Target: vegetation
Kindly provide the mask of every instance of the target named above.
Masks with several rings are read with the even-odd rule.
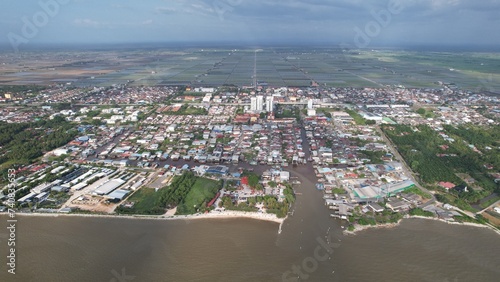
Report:
[[[499,200],[500,200],[500,195],[499,197],[498,195],[486,201],[481,203],[480,205],[482,208],[486,208],[488,207]]]
[[[404,216],[400,213],[391,211],[387,209],[380,213],[376,213],[374,212],[363,214],[358,210],[353,212],[353,215],[349,216],[349,222],[354,223],[356,222],[361,225],[375,225],[380,224],[397,223]]]
[[[143,188],[135,192],[127,201],[135,203],[132,208],[128,208],[121,206],[116,209],[116,213],[137,214],[153,214],[158,215],[164,213],[166,208],[178,207],[177,214],[192,214],[198,211],[203,211],[208,209],[207,204],[215,196],[217,192],[222,186],[222,182],[207,179],[194,176],[193,172],[187,171],[182,175],[175,178],[170,185],[157,191],[147,188]]]
[[[38,92],[47,88],[46,86],[28,85],[3,85],[5,86],[0,86],[0,95],[2,95],[2,96],[7,93],[19,94],[20,93],[34,93]]]
[[[249,186],[253,188],[256,188],[259,183],[259,177],[256,173],[247,171],[244,171],[241,176],[243,177],[247,177],[248,179]]]
[[[413,187],[409,189],[404,192],[411,193],[412,193],[420,196],[426,199],[430,199],[433,197],[429,194],[424,192],[417,187]]]
[[[422,117],[429,118],[434,118],[435,116],[434,112],[431,109],[419,108],[416,112],[422,116]]]
[[[348,109],[344,110],[352,117],[357,125],[371,125],[375,124],[375,121],[369,120],[364,119],[360,114],[353,110]]]
[[[490,164],[496,167],[500,166],[498,146],[500,141],[500,126],[487,127],[467,126],[456,127],[444,125],[445,133],[455,141],[448,142],[435,131],[424,124],[415,128],[404,125],[381,127],[397,146],[399,151],[414,171],[418,173],[419,178],[430,186],[440,181],[447,181],[459,185],[465,185],[469,187],[469,192],[459,192],[452,190],[448,193],[435,196],[439,201],[451,204],[468,211],[476,211],[470,206],[495,192],[500,192],[500,184],[494,182],[485,164]],[[469,177],[473,179],[474,183],[470,184],[465,183],[465,177]],[[462,180],[458,175],[464,178]]]
[[[454,216],[454,219],[458,222],[466,222],[480,224],[485,224],[489,223],[488,220],[481,215],[477,215],[476,218],[473,218],[468,216],[464,214],[461,215],[463,216]]]
[[[185,198],[177,208],[177,214],[193,214],[199,211],[203,212],[208,210],[207,204],[213,199],[221,187],[221,183],[217,181],[200,178],[197,178],[194,184]]]
[[[291,186],[287,184],[285,184],[286,187],[284,191],[285,198],[280,203],[275,196],[268,195],[253,197],[249,198],[246,202],[242,202],[236,205],[233,200],[228,196],[224,196],[221,201],[219,205],[224,208],[228,210],[232,210],[254,212],[258,211],[256,204],[262,204],[268,213],[274,213],[278,218],[282,218],[286,216],[289,210],[290,206],[295,200],[294,192]]]
[[[3,174],[7,168],[17,165],[24,165],[30,163],[47,152],[66,144],[77,136],[77,131],[73,129],[74,126],[61,117],[56,117],[51,120],[41,120],[30,123],[10,123],[0,122],[0,163]]]
[[[424,211],[423,209],[419,208],[412,208],[414,209],[410,209],[409,214],[412,215],[417,216],[434,217],[434,213],[433,213],[429,211]]]
[[[363,150],[365,151],[358,151],[361,153],[365,155],[370,159],[370,163],[373,164],[384,164],[384,162],[381,158],[387,153],[384,151],[369,151]]]
[[[335,194],[347,194],[347,191],[343,190],[345,189],[339,188],[334,188],[333,190],[332,188],[332,193]]]
[[[295,118],[298,122],[300,119],[300,111],[298,107],[285,107],[279,104],[278,103],[275,113],[275,117],[278,118]]]
[[[170,115],[207,115],[208,113],[208,111],[204,108],[200,108],[196,107],[187,105],[189,104],[185,104],[181,106],[181,108],[177,111],[172,111],[166,112]]]

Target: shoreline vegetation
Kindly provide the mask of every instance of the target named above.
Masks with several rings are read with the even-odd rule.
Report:
[[[356,235],[360,232],[366,230],[372,229],[387,228],[393,228],[399,226],[403,220],[408,219],[422,219],[438,221],[449,224],[456,225],[468,226],[482,228],[486,228],[491,230],[500,235],[500,230],[492,227],[488,225],[476,223],[467,222],[463,222],[449,221],[434,217],[430,217],[414,215],[409,216],[407,215],[401,219],[396,223],[391,223],[371,225],[363,225],[357,224],[351,225],[355,229],[347,230],[342,231],[344,235]]]

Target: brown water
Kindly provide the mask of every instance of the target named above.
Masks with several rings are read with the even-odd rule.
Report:
[[[339,222],[331,219],[322,199],[322,193],[314,188],[315,177],[311,166],[295,168],[292,176],[298,176],[302,182],[292,216],[285,221],[281,234],[277,234],[279,224],[248,219],[219,219],[167,221],[111,218],[51,217],[18,217],[16,236],[17,242],[17,275],[6,273],[7,239],[7,216],[0,216],[0,252],[1,256],[0,281],[116,281],[272,281],[299,281],[291,279],[299,277],[301,281],[479,281],[500,281],[500,236],[488,229],[453,225],[435,221],[418,219],[404,220],[400,226],[392,229],[380,229],[364,231],[355,236],[342,236]],[[330,247],[333,252],[325,257],[325,239],[333,243]],[[301,268],[292,274],[295,265]],[[258,166],[256,170],[264,169]]]
[[[397,228],[364,231],[355,236],[344,237],[340,235],[330,236],[338,242],[330,259],[318,263],[315,270],[313,262],[315,248],[321,245],[317,240],[326,234],[319,234],[322,227],[319,221],[300,221],[303,225],[286,224],[282,234],[277,233],[278,224],[247,219],[172,221],[64,217],[54,218],[20,217],[17,230],[18,250],[17,275],[7,274],[3,263],[0,281],[281,281],[284,272],[292,270],[293,265],[302,265],[304,261],[311,274],[302,269],[308,281],[497,281],[500,276],[499,261],[500,246],[498,234],[486,229],[451,225],[435,221],[415,219],[406,220]],[[124,269],[126,275],[134,276],[133,280],[111,280]],[[6,235],[2,232],[0,243],[3,261],[6,255]],[[0,218],[5,223],[6,217]],[[320,251],[321,256],[327,252]]]
[[[495,281],[500,277],[500,237],[489,229],[452,225],[430,220],[411,219],[392,229],[381,229],[364,231],[355,236],[342,236],[340,223],[330,218],[321,198],[322,193],[314,188],[314,176],[308,167],[295,168],[294,176],[299,176],[303,184],[296,189],[303,194],[297,198],[293,214],[283,224],[282,233],[278,234],[278,224],[247,219],[180,220],[176,221],[108,218],[56,217],[28,217],[18,216],[17,233],[18,258],[16,276],[7,274],[4,262],[0,274],[0,281],[249,281],[290,281],[298,276],[303,281]],[[0,235],[0,247],[3,263],[7,255],[7,234],[2,227]],[[336,244],[332,246],[333,252],[328,259],[321,243],[328,239]],[[294,265],[299,266],[301,273],[291,275]],[[5,227],[7,218],[3,216],[0,220]]]

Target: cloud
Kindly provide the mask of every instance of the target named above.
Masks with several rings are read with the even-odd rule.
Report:
[[[404,10],[400,13],[391,15],[390,23],[381,28],[379,35],[373,38],[372,43],[415,42],[466,44],[472,42],[478,42],[484,44],[500,44],[500,39],[497,35],[500,24],[500,0],[293,0],[152,0],[148,1],[116,0],[103,4],[103,0],[72,0],[70,5],[61,6],[61,11],[40,34],[41,39],[44,33],[51,38],[60,37],[64,40],[82,40],[78,32],[89,32],[88,40],[109,40],[109,35],[127,37],[131,40],[149,40],[159,38],[201,40],[208,38],[214,41],[240,40],[284,42],[294,40],[302,42],[310,40],[352,41],[355,28],[364,29],[367,24],[376,20],[373,15],[386,10],[391,1],[396,1],[404,5]],[[27,16],[30,20],[34,13],[41,10],[36,0],[29,5],[23,1],[5,0],[7,4],[0,11],[0,32],[7,33],[13,30],[20,30],[23,24],[22,17]],[[177,25],[182,28],[171,28]]]
[[[99,22],[94,20],[88,19],[80,19],[78,18],[74,20],[73,23],[78,26],[89,27],[99,27],[103,25]]]
[[[161,14],[173,14],[177,12],[177,9],[169,7],[157,7],[156,9],[155,7],[155,12]]]

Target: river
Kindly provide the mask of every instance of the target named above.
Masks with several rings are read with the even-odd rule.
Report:
[[[295,167],[292,174],[303,183],[295,191],[300,193],[293,208],[293,214],[287,218],[282,227],[282,231],[279,235],[277,223],[249,219],[162,220],[110,218],[17,216],[16,237],[16,275],[8,274],[5,260],[8,253],[7,240],[9,235],[6,231],[7,217],[1,216],[0,250],[2,259],[0,281],[113,281],[117,282],[132,281],[343,281],[497,281],[500,276],[500,237],[494,232],[485,228],[453,225],[431,220],[409,218],[393,229],[374,229],[363,231],[354,236],[342,236],[341,222],[331,219],[322,199],[322,192],[314,188],[316,178],[311,165]],[[255,170],[262,170],[263,166],[257,166]]]

